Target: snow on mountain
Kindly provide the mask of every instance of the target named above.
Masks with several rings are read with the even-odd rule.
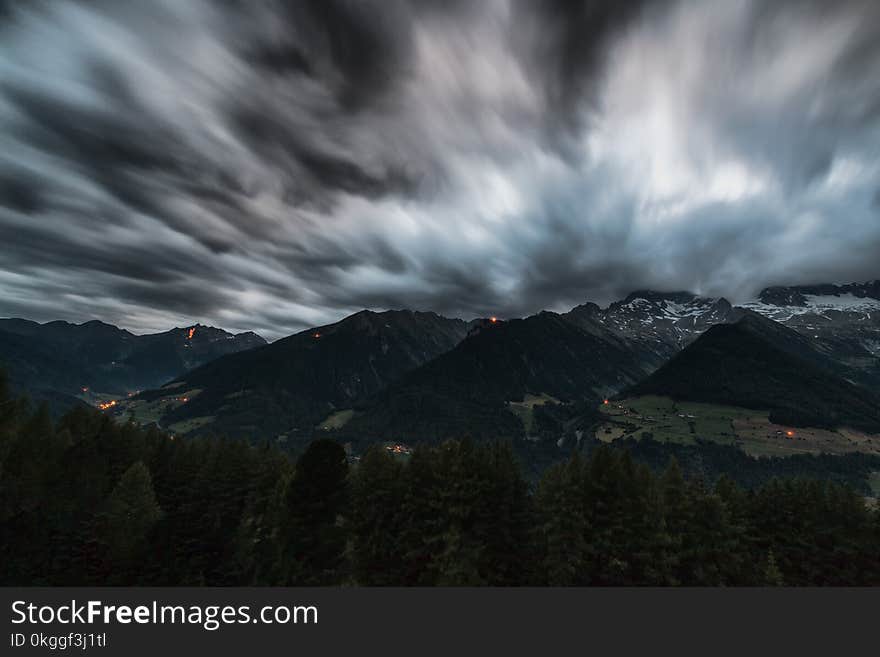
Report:
[[[869,297],[860,297],[849,292],[838,294],[805,294],[800,296],[801,303],[795,305],[771,303],[766,303],[760,300],[743,304],[741,306],[760,313],[782,322],[787,322],[799,316],[814,316],[821,317],[827,320],[833,316],[828,313],[852,313],[860,316],[852,319],[867,321],[874,319],[873,315],[880,315],[880,300]]]
[[[767,288],[760,293],[758,300],[742,305],[784,324],[814,340],[816,348],[855,369],[859,377],[867,377],[872,381],[880,382],[880,280],[861,284],[801,286]]]
[[[646,362],[651,366],[658,366],[714,324],[732,322],[739,314],[726,299],[701,297],[688,292],[675,292],[667,293],[643,290],[629,294],[624,300],[613,303],[603,309],[595,304],[587,304],[574,308],[567,316],[571,319],[586,316],[596,320],[635,345],[641,352]]]
[[[567,316],[574,319],[583,316],[599,322],[631,342],[640,351],[648,364],[657,366],[694,340],[712,325],[737,321],[745,311],[752,311],[786,325],[810,340],[815,348],[847,369],[852,380],[880,387],[880,280],[861,284],[773,287],[762,290],[757,299],[734,307],[724,298],[703,297],[686,292],[637,291],[605,308],[589,303],[573,309]]]

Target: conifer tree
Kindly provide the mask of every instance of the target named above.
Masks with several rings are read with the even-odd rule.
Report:
[[[353,495],[351,519],[352,537],[353,572],[356,583],[366,585],[392,585],[404,583],[404,568],[401,541],[401,508],[403,497],[402,467],[386,449],[379,445],[369,448],[359,462],[353,481]]]
[[[320,439],[311,443],[297,462],[293,478],[288,489],[285,552],[284,557],[289,565],[289,576],[291,583],[302,585],[324,585],[340,583],[344,577],[344,556],[347,538],[344,515],[349,501],[347,456],[340,444],[328,439]]]
[[[538,486],[535,497],[535,510],[536,520],[532,537],[539,547],[539,554],[536,583],[556,586],[586,584],[589,550],[586,538],[588,528],[583,496],[584,467],[577,453],[569,461],[548,468]]]
[[[94,525],[95,537],[102,548],[101,552],[106,561],[103,573],[116,583],[133,583],[136,577],[132,570],[138,557],[143,554],[150,532],[161,517],[162,513],[155,496],[149,471],[142,461],[137,461],[126,470],[97,515]]]
[[[777,565],[772,549],[767,552],[766,560],[763,571],[763,584],[769,586],[781,586],[785,583],[782,574]]]

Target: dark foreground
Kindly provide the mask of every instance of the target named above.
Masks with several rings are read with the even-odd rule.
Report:
[[[684,475],[674,460],[661,473],[633,460],[629,450],[598,447],[547,469],[536,486],[528,483],[509,445],[456,442],[418,449],[405,459],[377,446],[352,465],[339,445],[326,439],[313,442],[295,462],[275,449],[222,440],[174,440],[158,431],[120,425],[92,410],[74,410],[54,426],[45,410],[33,412],[2,389],[0,395],[0,583],[7,585],[764,585],[880,585],[880,512],[867,508],[863,496],[843,485],[803,479],[773,479],[753,489],[744,489],[724,475],[712,481]]]

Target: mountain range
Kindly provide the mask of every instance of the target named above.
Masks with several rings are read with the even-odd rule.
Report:
[[[757,301],[741,305],[746,308],[779,322],[808,338],[816,349],[839,363],[846,371],[847,378],[875,389],[880,388],[880,279],[867,283],[843,285],[823,285],[767,288],[760,293]]]
[[[802,337],[791,329],[754,312],[747,312],[734,323],[713,326],[651,375],[626,391],[627,395],[661,395],[674,399],[769,410],[769,420],[783,425],[834,429],[843,426],[870,432],[880,432],[880,396],[869,389],[852,384],[835,374],[835,364],[810,346]]]
[[[766,288],[755,301],[735,306],[723,298],[708,298],[686,292],[637,291],[604,308],[589,302],[562,314],[545,311],[522,319],[479,319],[468,322],[414,311],[359,312],[333,324],[315,327],[269,344],[254,334],[233,335],[201,325],[142,337],[96,321],[77,326],[58,322],[41,325],[23,320],[0,320],[0,355],[20,387],[74,394],[84,386],[119,395],[138,389],[147,390],[115,404],[109,412],[181,433],[216,433],[295,446],[323,431],[346,440],[436,440],[453,436],[534,438],[549,427],[585,427],[596,403],[619,392],[663,394],[699,401],[698,397],[746,406],[760,404],[780,415],[808,404],[817,413],[792,420],[848,424],[870,429],[876,418],[870,409],[880,388],[880,282],[859,284]],[[852,412],[842,412],[849,398]]]
[[[33,399],[51,401],[53,406],[70,406],[83,399],[95,402],[103,395],[123,395],[158,386],[186,371],[224,355],[266,344],[264,339],[250,331],[234,335],[223,330],[199,324],[155,334],[138,335],[112,325],[97,321],[74,324],[62,321],[43,323],[14,318],[0,320],[0,361],[14,387],[28,392]]]
[[[526,428],[515,413],[529,414],[535,405],[573,403],[595,400],[638,381],[646,374],[646,367],[638,354],[625,339],[595,320],[571,317],[546,311],[523,319],[484,321],[453,349],[410,373],[400,381],[364,404],[342,433],[353,440],[360,438],[410,440],[414,438],[434,440],[456,436],[483,438],[522,436]]]
[[[469,323],[429,313],[402,311],[373,312],[364,310],[331,325],[312,328],[262,347],[216,360],[179,377],[157,390],[145,392],[133,399],[126,409],[160,420],[165,427],[220,428],[227,434],[244,437],[267,436],[295,439],[298,435],[308,436],[316,425],[335,412],[351,408],[356,401],[373,395],[412,370],[451,349],[468,335]]]

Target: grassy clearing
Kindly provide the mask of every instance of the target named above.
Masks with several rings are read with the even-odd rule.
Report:
[[[689,444],[698,439],[733,445],[754,456],[784,456],[799,453],[831,453],[862,452],[880,454],[880,437],[846,429],[832,431],[821,429],[787,427],[769,422],[768,411],[758,411],[728,406],[674,401],[666,397],[647,396],[602,404],[600,409],[608,418],[596,431],[596,438],[608,442],[624,437],[640,439],[648,435],[657,441]]]
[[[133,399],[122,400],[114,410],[113,415],[122,419],[132,418],[137,424],[159,423],[162,417],[172,410],[179,407],[193,399],[201,393],[202,389],[192,389],[172,396],[167,396],[151,400]]]
[[[325,420],[318,424],[318,428],[325,430],[329,430],[338,429],[344,426],[354,415],[354,409],[345,409],[343,410],[337,411],[328,416]]]
[[[519,402],[508,402],[508,410],[518,417],[523,424],[526,434],[530,434],[533,428],[534,421],[533,416],[534,408],[548,403],[560,403],[559,400],[545,393],[534,395],[529,393],[525,395],[523,400]]]
[[[168,426],[168,429],[174,433],[179,434],[185,434],[213,422],[217,418],[214,416],[201,416],[172,424]]]
[[[527,393],[524,397],[523,401],[519,402],[510,402],[511,405],[521,406],[531,408],[548,403],[560,403],[559,400],[545,393],[542,393],[538,395]]]
[[[738,420],[734,425],[744,451],[756,456],[782,456],[800,453],[839,453],[859,450],[841,449],[844,439],[835,432],[821,429],[795,428],[773,424],[766,418],[753,417]],[[790,437],[787,432],[793,432]]]
[[[736,438],[732,424],[734,419],[741,417],[749,412],[742,409],[708,404],[678,403],[666,397],[647,396],[602,404],[601,410],[609,420],[598,428],[596,436],[599,440],[609,441],[624,437],[642,438],[646,434],[658,441],[691,444],[698,438],[726,444],[734,444]]]

